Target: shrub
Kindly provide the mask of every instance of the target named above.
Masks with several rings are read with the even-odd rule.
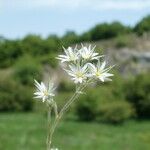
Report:
[[[112,38],[117,36],[119,35],[126,34],[132,31],[131,30],[129,27],[127,27],[122,25],[122,24],[118,22],[114,22],[110,24],[106,23],[100,24],[96,26],[89,31],[91,35],[91,40],[96,41],[94,40],[107,39]]]
[[[35,79],[39,80],[41,77],[41,67],[40,65],[36,60],[29,56],[23,56],[25,57],[21,57],[17,62],[14,67],[14,78],[22,84],[25,85],[33,85],[34,79]]]
[[[48,52],[46,48],[45,50],[45,45],[44,41],[40,36],[34,35],[26,35],[28,36],[24,37],[24,40],[23,38],[21,42],[22,46],[22,50],[23,50],[25,54],[27,53],[34,56],[40,55],[44,54]]]
[[[76,111],[75,109],[78,118],[80,119],[78,120],[85,121],[90,121],[95,120],[97,113],[97,109],[98,103],[97,105],[97,100],[94,94],[91,93],[94,91],[89,91],[87,92],[91,94],[89,94],[83,95],[80,99],[76,104],[76,109],[75,107]]]
[[[118,48],[127,47],[131,47],[133,43],[132,37],[131,37],[128,35],[120,35],[116,38],[116,42],[115,46]]]
[[[135,80],[132,82],[127,83],[125,89],[126,93],[126,97],[129,101],[130,102],[133,104],[136,110],[137,116],[140,118],[150,118],[150,91],[149,93],[150,85],[150,74],[145,74],[137,76]]]
[[[71,44],[77,43],[79,41],[79,37],[75,32],[71,31],[67,31],[65,35],[61,38],[62,41],[64,46],[67,46]]]
[[[44,43],[45,47],[45,49],[48,49],[48,51],[51,55],[51,53],[56,53],[62,48],[61,45],[62,45],[61,42],[60,38],[58,36],[54,35],[52,35],[48,36],[48,37],[45,41],[45,45]],[[46,52],[45,54],[47,54]]]
[[[20,41],[18,40],[14,41],[6,40],[4,42],[0,43],[0,68],[6,68],[11,66],[15,63],[16,59],[20,57],[22,54],[23,53],[21,49]]]
[[[80,121],[81,120],[86,121],[90,121],[94,120],[112,123],[120,123],[128,119],[133,116],[134,116],[134,110],[130,103],[126,102],[128,101],[123,100],[124,96],[124,94],[120,93],[120,95],[117,91],[118,88],[119,90],[119,82],[118,85],[114,86],[116,87],[118,86],[115,91],[113,87],[108,84],[106,85],[104,85],[96,89],[91,89],[86,92],[87,94],[82,96],[79,101],[76,105],[76,113]]]
[[[148,16],[144,18],[135,26],[134,31],[140,35],[141,35],[146,32],[150,31],[150,15],[148,15]]]
[[[38,57],[39,62],[44,65],[47,64],[45,65],[49,64],[52,66],[50,67],[56,68],[58,66],[58,62],[56,58],[56,54],[52,53],[50,54],[44,55],[40,57]]]
[[[132,107],[129,103],[124,100],[122,100],[123,95],[121,93],[119,96],[117,92],[114,92],[114,90],[111,86],[107,85],[102,86],[104,87],[100,87],[96,89],[92,89],[88,90],[86,95],[83,95],[79,101],[76,105],[76,113],[79,119],[85,121],[90,121],[95,120],[108,122],[113,123],[120,123],[133,116],[134,112],[133,108]]]
[[[85,32],[79,36],[79,41],[81,42],[86,41],[90,41],[91,39],[91,35],[90,30],[89,32]]]
[[[98,118],[97,119],[101,121],[112,123],[121,123],[128,119],[135,114],[134,113],[132,106],[129,103],[124,100],[116,100],[118,101],[114,101],[108,102],[108,101],[100,106],[98,114]]]
[[[32,95],[32,90],[29,88],[27,88],[23,87],[16,82],[15,82],[11,79],[0,79],[0,111],[27,111],[32,110],[33,106]]]

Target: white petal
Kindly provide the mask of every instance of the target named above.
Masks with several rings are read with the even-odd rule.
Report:
[[[92,69],[92,72],[96,72],[97,70],[97,69],[93,64],[89,63],[87,64],[91,67],[89,68]]]
[[[84,72],[85,72],[87,68],[87,65],[85,65],[80,69]]]
[[[109,78],[105,78],[105,81],[111,81],[113,80]]]
[[[41,95],[41,92],[35,92],[34,95]]]
[[[98,78],[103,82],[104,82],[104,77],[102,76]]]
[[[105,77],[109,77],[114,75],[113,74],[107,73],[103,73]]]
[[[100,69],[101,70],[103,70],[105,68],[106,62],[104,61],[101,66]]]
[[[47,89],[44,83],[42,81],[41,83],[41,87],[43,91],[47,90]]]
[[[42,98],[42,96],[38,95],[40,96],[36,96],[33,98]]]
[[[41,85],[34,79],[35,83],[35,85],[39,90],[41,86]]]
[[[101,65],[100,60],[98,60],[97,67],[99,70],[101,67]]]
[[[42,101],[45,102],[46,98],[47,97],[43,96]]]

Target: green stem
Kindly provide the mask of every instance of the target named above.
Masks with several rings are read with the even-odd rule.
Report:
[[[50,140],[50,136],[51,132],[50,134],[51,126],[51,108],[52,107],[48,106],[47,116],[48,124],[48,129],[47,142],[47,150],[48,150],[52,149],[50,148],[51,144]]]
[[[90,82],[90,80],[86,83],[84,83],[86,84],[82,86],[81,84],[78,88],[77,88],[75,93],[73,95],[63,107],[60,111],[56,117],[52,126],[50,130],[49,144],[51,145],[53,135],[57,126],[65,111],[67,111],[67,110],[71,104],[75,101],[84,89]],[[50,150],[49,148],[48,150]]]
[[[86,85],[82,87],[83,86],[79,86],[76,91],[66,104],[65,104],[59,113],[57,118],[55,120],[53,125],[51,129],[50,141],[52,141],[52,138],[56,128],[58,124],[64,113],[69,107],[78,97],[80,94],[81,91],[82,93],[82,90],[86,87],[87,83]]]

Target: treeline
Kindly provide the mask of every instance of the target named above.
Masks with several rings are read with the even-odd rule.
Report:
[[[48,38],[44,39],[37,35],[27,35],[24,39],[9,40],[2,37],[0,39],[0,68],[6,68],[14,64],[16,61],[20,56],[29,55],[35,57],[33,58],[38,58],[38,59],[41,63],[45,63],[50,58],[60,51],[62,45],[66,47],[72,44],[79,43],[86,41],[88,42],[100,40],[104,39],[108,39],[124,35],[131,33],[134,33],[140,36],[141,35],[150,31],[150,16],[148,16],[144,18],[132,28],[124,25],[118,22],[109,23],[105,23],[99,24],[92,28],[88,31],[78,36],[75,32],[71,31],[66,32],[65,36],[59,37],[55,35],[50,35]],[[55,61],[51,61],[52,65],[56,65]]]
[[[35,58],[36,60],[36,58],[41,62],[43,63],[47,61],[49,57],[49,60],[53,54],[58,53],[59,47],[61,45],[60,43],[60,39],[56,36],[51,36],[46,39],[43,39],[39,36],[33,35],[29,35],[24,38],[20,40],[9,40],[5,39],[1,40],[0,45],[0,68],[6,68],[11,66],[16,62],[17,62],[19,58],[23,56],[28,55]]]

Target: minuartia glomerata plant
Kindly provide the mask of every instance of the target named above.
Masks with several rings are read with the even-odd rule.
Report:
[[[112,66],[107,67],[106,62],[101,60],[104,55],[100,55],[99,53],[95,52],[95,47],[97,46],[91,47],[91,44],[87,47],[83,45],[82,45],[80,49],[77,48],[77,45],[75,48],[69,47],[67,49],[63,48],[64,50],[64,54],[62,55],[57,55],[59,56],[55,58],[59,60],[60,60],[61,63],[65,63],[64,67],[63,68],[70,77],[73,82],[74,82],[76,86],[76,90],[72,96],[58,112],[57,108],[57,104],[54,99],[55,95],[55,89],[54,83],[51,82],[53,81],[49,81],[49,83],[47,87],[43,82],[40,83],[35,80],[35,85],[37,89],[35,93],[34,92],[35,98],[41,99],[43,103],[45,103],[48,108],[48,126],[49,128],[47,138],[47,150],[59,150],[56,148],[52,148],[53,144],[52,146],[53,135],[57,126],[65,112],[69,107],[83,92],[86,87],[90,84],[98,80],[102,82],[109,81],[111,81],[110,77],[114,75],[108,72],[114,67]],[[54,120],[51,120],[51,111],[54,110],[55,116]]]

